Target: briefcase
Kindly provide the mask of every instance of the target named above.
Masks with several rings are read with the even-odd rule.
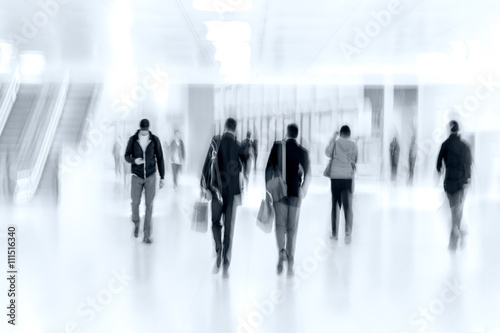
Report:
[[[274,210],[270,203],[266,202],[266,200],[262,200],[257,218],[257,222],[256,223],[259,228],[266,233],[270,233],[272,230],[273,226],[274,214]]]
[[[204,200],[199,200],[194,203],[194,207],[192,219],[191,229],[197,232],[206,233],[208,229],[208,202]]]

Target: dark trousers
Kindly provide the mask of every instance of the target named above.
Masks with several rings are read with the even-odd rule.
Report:
[[[345,226],[345,230],[346,236],[350,236],[352,232],[353,222],[352,202],[353,184],[353,179],[331,179],[332,207],[331,217],[332,225],[332,237],[338,237],[339,219],[339,211],[344,205]]]
[[[292,196],[284,198],[278,202],[274,203],[274,206],[276,218],[276,235],[277,245],[279,253],[284,250],[286,251],[288,264],[289,266],[293,266],[297,232],[300,212],[300,199],[297,197],[290,197]]]
[[[141,200],[143,189],[145,193],[145,202],[146,208],[144,224],[144,238],[149,238],[151,234],[152,226],[151,220],[152,220],[153,203],[155,195],[156,187],[156,173],[144,179],[134,175],[131,176],[132,220],[135,225],[140,226],[139,207]]]
[[[223,264],[229,266],[231,258],[231,252],[234,229],[234,221],[236,210],[234,203],[234,196],[228,198],[224,198],[222,204],[218,201],[215,193],[212,193],[211,210],[212,208],[212,231],[215,243],[215,249],[218,256],[222,254]],[[222,228],[224,228],[224,233],[222,238]]]
[[[180,171],[182,166],[180,164],[172,163],[172,168],[173,178],[174,186],[177,187],[178,181],[178,175]]]
[[[391,163],[391,179],[392,181],[396,181],[398,168],[398,164],[396,163]]]
[[[463,211],[465,196],[465,191],[466,190],[462,189],[457,192],[453,193],[447,193],[448,198],[451,210],[452,220],[452,229],[450,235],[450,247],[456,247],[458,242],[459,238],[463,233],[461,229],[461,223],[463,215]]]

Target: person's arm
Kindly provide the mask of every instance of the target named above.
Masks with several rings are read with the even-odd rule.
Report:
[[[159,171],[161,180],[165,179],[164,178],[165,172],[165,166],[163,152],[160,141],[156,136],[155,141],[155,154]]]
[[[441,173],[442,169],[442,164],[445,152],[445,149],[444,142],[441,147],[440,151],[438,155],[437,163],[436,168],[438,173]]]
[[[352,167],[355,172],[357,169],[358,153],[358,148],[356,144],[354,154],[354,163],[352,163]]]
[[[332,158],[333,157],[333,153],[335,145],[335,138],[332,138],[329,143],[325,150],[325,153],[328,158]]]
[[[465,164],[466,178],[467,182],[469,183],[471,179],[472,158],[472,155],[470,149],[468,145],[466,145],[466,161],[465,159],[466,166]]]
[[[277,157],[277,145],[278,144],[274,143],[268,158],[268,161],[266,166],[265,175],[265,180],[266,184],[273,177],[275,168],[276,168],[278,164]]]
[[[201,187],[207,190],[209,189],[210,185],[208,182],[209,175],[210,169],[213,150],[213,139],[212,139],[210,144],[202,170],[201,178],[200,183]]]
[[[301,161],[302,168],[304,169],[304,179],[302,183],[301,187],[303,191],[303,197],[307,196],[309,186],[311,182],[312,179],[311,174],[311,166],[309,158],[309,155],[307,151],[304,151],[302,163]]]
[[[133,156],[133,150],[134,140],[133,135],[131,138],[130,136],[125,152],[124,157],[127,162],[133,164],[135,163],[135,159]]]
[[[182,140],[180,140],[181,157],[182,161],[184,161],[185,157],[185,151],[184,144]]]

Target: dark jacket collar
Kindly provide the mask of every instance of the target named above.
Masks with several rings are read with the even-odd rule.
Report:
[[[229,132],[225,131],[227,132],[224,132],[223,137],[231,137],[232,139],[236,139],[236,137],[235,133]]]
[[[139,138],[139,134],[140,130],[137,130],[137,131],[134,136],[134,139],[137,141]],[[150,130],[149,132],[149,140],[151,140],[153,136],[152,132]]]

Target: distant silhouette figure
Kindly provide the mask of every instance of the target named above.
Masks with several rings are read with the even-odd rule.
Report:
[[[345,226],[345,243],[350,245],[353,225],[352,199],[354,188],[354,177],[358,155],[358,149],[355,143],[350,139],[351,131],[348,126],[342,126],[340,132],[340,136],[337,140],[337,135],[334,136],[327,147],[325,153],[331,160],[331,166],[327,175],[331,180],[332,206],[331,216],[332,230],[331,238],[336,241],[338,240],[339,217],[339,210],[344,206]]]
[[[282,274],[284,262],[287,261],[287,271],[290,276],[294,274],[294,257],[301,202],[304,198],[307,192],[311,177],[309,157],[307,150],[298,144],[297,140],[299,130],[297,124],[290,124],[287,128],[287,136],[285,145],[286,167],[285,166],[286,174],[287,196],[280,200],[273,203],[275,211],[276,221],[276,236],[279,255],[277,269],[278,274]],[[275,142],[271,150],[268,160],[265,173],[266,185],[272,177],[280,176],[279,170],[282,170],[283,142]]]
[[[121,158],[122,154],[121,150],[122,150],[121,142],[121,138],[119,136],[115,141],[114,145],[113,146],[113,154],[115,165],[115,174],[117,178],[121,176],[122,172],[121,167]]]
[[[250,166],[253,153],[252,152],[253,148],[253,144],[251,140],[251,132],[249,131],[248,130],[246,138],[241,144],[242,155],[242,159],[243,173],[245,181],[245,187],[247,190],[248,186],[250,170]]]
[[[400,148],[399,143],[397,137],[394,137],[390,145],[390,152],[391,172],[391,179],[394,183],[396,180],[400,155]]]
[[[409,158],[408,162],[409,164],[408,181],[408,185],[413,185],[413,180],[414,176],[415,166],[417,155],[417,149],[416,140],[415,136],[412,136],[409,152]]]
[[[175,134],[175,138],[169,146],[169,151],[172,169],[174,188],[178,188],[178,176],[181,170],[184,163],[185,155],[185,151],[184,144],[181,138],[180,131],[176,129]]]
[[[461,228],[461,224],[463,213],[463,209],[466,193],[466,187],[470,184],[471,176],[472,157],[470,149],[467,143],[460,138],[459,133],[459,124],[455,121],[451,121],[449,124],[451,134],[447,140],[442,144],[437,161],[437,171],[441,173],[443,165],[443,160],[446,167],[446,171],[444,183],[444,189],[447,194],[451,210],[452,220],[452,229],[450,234],[449,247],[450,250],[456,250],[460,239],[462,240],[462,246],[465,246],[465,240],[466,232]]]

